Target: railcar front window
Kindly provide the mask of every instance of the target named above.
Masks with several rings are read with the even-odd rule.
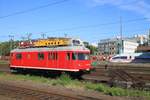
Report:
[[[78,40],[73,40],[73,45],[80,45],[80,41]]]
[[[127,59],[127,56],[121,56],[120,59]]]
[[[78,60],[89,60],[89,54],[85,53],[78,53]]]

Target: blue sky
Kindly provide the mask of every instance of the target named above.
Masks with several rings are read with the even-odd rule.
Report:
[[[97,43],[100,39],[111,38],[119,35],[119,19],[122,15],[123,29],[123,36],[126,37],[134,36],[136,34],[146,34],[150,26],[150,1],[148,0],[66,0],[65,2],[47,7],[32,11],[26,13],[18,14],[7,17],[1,18],[1,17],[6,16],[13,13],[23,11],[44,5],[53,3],[59,1],[64,1],[62,0],[0,0],[0,42],[1,41],[9,40],[8,35],[14,35],[15,40],[21,39],[21,37],[26,37],[26,33],[32,33],[32,37],[33,39],[37,38],[41,38],[41,34],[44,33],[49,37],[57,37],[64,36],[65,33],[69,37],[75,37],[80,38],[85,41],[89,41],[91,43]],[[126,22],[129,20],[137,20],[133,21]],[[143,18],[147,18],[148,19],[139,20]],[[114,22],[116,24],[110,24]]]

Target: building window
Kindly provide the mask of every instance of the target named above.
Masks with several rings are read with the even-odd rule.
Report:
[[[44,60],[44,53],[38,53],[38,60]]]
[[[16,59],[19,59],[17,60],[22,59],[22,55],[23,54],[19,53],[17,54],[16,55]]]

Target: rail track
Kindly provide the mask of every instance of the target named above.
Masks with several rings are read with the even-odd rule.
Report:
[[[121,86],[127,88],[133,87],[134,88],[142,89],[146,89],[150,90],[150,65],[146,65],[124,64],[102,64],[95,66],[95,71],[91,72],[90,74],[84,75],[81,77],[85,80],[95,82],[107,83],[108,84],[111,86]],[[10,73],[9,66],[8,64],[1,64],[0,67],[0,71]]]
[[[99,94],[100,93],[91,93],[87,92],[87,94],[82,92],[81,93],[76,91],[70,90],[69,91],[66,89],[54,87],[46,87],[41,84],[36,84],[34,85],[29,82],[26,83],[22,82],[18,82],[20,83],[10,80],[10,81],[6,79],[2,80],[4,79],[0,80],[0,99],[2,95],[2,97],[7,97],[11,99],[5,99],[8,100],[106,100],[104,99],[110,100],[110,97],[112,99],[112,97],[107,96]],[[3,73],[11,74],[9,68],[9,67],[6,63],[5,66],[2,64],[0,64],[0,72],[5,72]],[[118,100],[118,98],[114,98],[113,100]],[[5,100],[4,98],[3,100]]]
[[[150,65],[146,64],[148,65],[139,65],[135,64],[137,65],[131,64],[103,64],[95,66],[95,71],[91,72],[89,75],[85,75],[84,74],[83,79],[94,82],[100,82],[107,83],[112,86],[117,85],[127,88],[133,88],[142,89],[146,89],[150,90]]]
[[[81,98],[77,97],[73,97],[64,95],[62,94],[63,95],[58,94],[43,92],[44,91],[39,91],[31,89],[21,87],[13,86],[6,84],[1,84],[0,82],[0,95],[1,95],[12,98],[12,99],[21,100],[81,100]]]

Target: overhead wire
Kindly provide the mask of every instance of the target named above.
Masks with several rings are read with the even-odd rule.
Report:
[[[117,21],[115,22],[103,23],[90,25],[86,25],[74,27],[60,29],[45,31],[47,32],[38,32],[41,33],[55,32],[59,31],[68,30],[66,31],[71,30],[83,29],[88,28],[93,28],[101,26],[109,25],[118,24],[121,22]],[[48,7],[54,5],[62,3],[67,1],[69,0],[60,0],[62,1],[58,1],[44,5],[43,5],[29,9],[21,11],[20,11],[6,15],[2,16],[0,16],[0,19],[3,19],[4,18],[13,16],[21,14],[26,13],[37,10]],[[140,18],[138,19],[134,19],[123,21],[123,23],[128,23],[132,22],[146,20],[150,18]],[[124,4],[116,5],[118,6],[122,6],[131,4],[136,2],[137,1],[139,0],[135,0],[135,1]]]
[[[118,21],[105,23],[102,23],[90,25],[86,25],[74,27],[65,28],[53,30],[45,31],[47,32],[43,32],[41,33],[55,32],[59,31],[63,31],[67,30],[67,31],[71,30],[75,30],[89,28],[94,28],[102,26],[111,25],[116,24],[120,24],[120,23],[119,19]],[[140,21],[146,20],[150,19],[150,18],[139,18],[135,19],[131,19],[124,21],[121,22],[123,23],[128,23]]]
[[[94,28],[102,26],[111,25],[116,24],[120,24],[119,19],[118,21],[105,23],[102,23],[90,25],[79,26],[75,27],[65,28],[53,30],[49,30],[44,32],[45,31],[41,32],[36,32],[33,34],[37,34],[46,33],[53,32],[66,31],[73,30],[84,29],[89,28],[87,29],[92,28]],[[150,19],[150,18],[139,18],[135,19],[131,19],[123,21],[121,22],[124,23],[128,23],[140,21],[146,20]],[[30,32],[28,33],[32,33],[34,32]],[[0,37],[1,37],[1,36],[0,35]]]
[[[70,0],[62,0],[60,1],[56,1],[52,3],[47,4],[38,6],[33,8],[27,9],[25,10],[12,13],[2,16],[0,16],[0,19],[3,19],[8,17],[22,14],[34,11],[44,8],[55,5],[63,3],[68,1]]]
[[[1,19],[8,17],[17,15],[30,12],[33,11],[43,8],[58,4],[68,1],[70,0],[60,0],[62,1],[58,1],[44,5],[43,5],[29,9],[17,12],[2,16],[0,16],[0,20]],[[105,23],[101,24],[87,25],[74,27],[62,29],[53,30],[55,31],[62,30],[67,30],[65,29],[69,30],[80,29],[85,28],[89,28],[96,27],[104,25],[110,25],[115,24],[119,23],[119,21],[116,23],[117,22]],[[138,1],[139,0],[134,0],[134,1],[123,4],[117,5],[118,6],[128,5],[134,3]],[[136,22],[136,19],[135,20]]]

